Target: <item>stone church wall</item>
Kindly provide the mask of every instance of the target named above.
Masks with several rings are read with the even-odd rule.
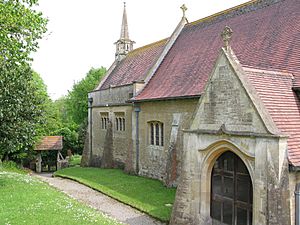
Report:
[[[276,133],[271,133],[268,129],[272,128],[272,121],[266,117],[267,113],[261,106],[259,101],[248,82],[240,71],[238,65],[227,54],[222,52],[218,59],[205,91],[200,100],[192,120],[190,128],[184,131],[183,166],[170,224],[178,225],[193,224],[212,224],[211,211],[211,175],[214,164],[221,154],[227,151],[231,151],[241,159],[247,168],[252,181],[253,193],[252,212],[252,224],[273,224],[290,225],[290,197],[289,176],[287,156],[287,136]]]
[[[183,165],[184,165],[179,186],[177,190],[176,201],[174,205],[171,224],[211,224],[210,209],[211,173],[215,160],[225,151],[230,150],[240,157],[245,164],[251,176],[253,188],[253,224],[290,224],[290,210],[288,206],[293,199],[289,197],[290,192],[287,165],[280,167],[278,155],[276,152],[285,151],[286,147],[286,140],[270,137],[258,137],[236,136],[225,134],[214,134],[190,132],[184,134],[185,141]]]
[[[128,152],[132,150],[132,135],[131,137],[132,128],[131,123],[132,125],[132,109],[131,105],[127,105],[129,106],[125,106],[97,107],[93,108],[93,118],[92,149],[93,149],[92,153],[93,157],[97,162],[93,163],[97,166],[101,166],[97,163],[99,163],[104,151],[104,146],[107,129],[102,129],[102,117],[107,115],[109,120],[112,124],[113,140],[113,146],[112,146],[114,166],[117,167],[124,168],[126,160],[128,160]],[[120,115],[124,116],[125,122],[125,130],[117,130],[116,123],[116,116],[120,116]]]
[[[89,97],[92,97],[93,99],[93,106],[105,106],[107,103],[108,105],[113,103],[114,105],[119,104],[124,104],[127,100],[131,98],[133,93],[133,86],[131,83],[130,85],[126,85],[118,87],[114,87],[107,89],[99,91],[96,91],[89,93]]]
[[[198,99],[185,99],[183,100],[174,100],[150,102],[145,102],[140,105],[141,110],[140,115],[139,129],[140,141],[140,168],[139,175],[155,178],[164,181],[168,186],[176,186],[176,180],[179,175],[183,142],[183,134],[182,129],[188,127],[188,124],[195,109]],[[150,130],[149,123],[155,121],[163,123],[164,129],[164,146],[156,146],[150,144]]]
[[[93,98],[92,109],[92,165],[100,167],[101,165],[101,159],[106,146],[106,151],[113,151],[113,161],[114,167],[124,168],[126,161],[130,160],[130,164],[133,163],[130,156],[132,152],[132,105],[125,102],[132,97],[133,88],[133,84],[127,85],[117,87],[113,87],[103,90],[89,93],[89,98]],[[103,119],[105,119],[106,127],[108,122],[110,122],[112,126],[112,144],[107,142],[106,138],[108,129],[103,127]],[[125,129],[118,129],[116,119],[117,117],[125,120],[124,123]],[[122,126],[123,128],[123,121]]]

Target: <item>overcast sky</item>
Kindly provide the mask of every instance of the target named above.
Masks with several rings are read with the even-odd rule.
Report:
[[[81,80],[92,67],[97,68],[103,66],[107,68],[111,65],[114,59],[115,47],[113,43],[119,39],[123,9],[123,1],[119,0],[102,1],[98,0],[39,0],[39,5],[38,10],[42,11],[45,17],[49,18],[48,31],[43,40],[40,41],[40,48],[33,56],[34,60],[33,65],[34,70],[40,74],[48,88],[48,92],[52,99],[56,99],[66,94],[72,87],[73,83]],[[189,22],[197,20],[223,10],[240,4],[246,2],[245,0],[210,0],[208,1],[199,0],[126,0],[129,29],[129,33],[131,40],[136,41],[135,48],[154,42],[167,37],[171,35],[183,15],[180,7],[184,2],[188,9],[186,13]]]

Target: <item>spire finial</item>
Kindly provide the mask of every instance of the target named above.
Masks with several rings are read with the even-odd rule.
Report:
[[[123,15],[121,29],[120,39],[129,39],[128,26],[127,19],[126,6],[126,2],[123,2],[124,6]]]
[[[116,51],[115,55],[118,60],[120,60],[126,56],[128,52],[132,50],[133,49],[133,45],[135,42],[129,39],[129,35],[127,19],[126,6],[126,2],[124,1],[123,3],[124,5],[122,21],[120,37],[118,41],[114,44],[116,44]]]
[[[225,26],[225,27],[221,34],[222,40],[223,38],[224,46],[227,50],[228,49],[232,35],[233,31],[232,30],[229,26]]]
[[[184,4],[180,7],[183,13],[183,17],[185,17],[185,13],[187,10],[187,6],[186,8],[185,4]]]

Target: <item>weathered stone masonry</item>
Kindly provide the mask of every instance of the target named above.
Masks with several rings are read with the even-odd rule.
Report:
[[[129,39],[126,10],[125,6],[120,38],[116,43],[116,58],[106,75],[95,90],[89,94],[89,130],[84,156],[87,165],[103,167],[120,167],[129,172],[161,180],[168,186],[178,186],[170,224],[294,224],[299,216],[300,200],[295,202],[297,188],[300,184],[299,174],[300,160],[300,103],[299,99],[300,87],[299,73],[300,63],[298,54],[300,47],[299,33],[300,7],[299,0],[260,0],[252,1],[194,22],[189,23],[186,18],[186,7],[182,6],[183,16],[173,33],[169,38],[132,50],[134,42]]]

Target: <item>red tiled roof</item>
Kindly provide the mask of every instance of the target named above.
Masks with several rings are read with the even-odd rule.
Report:
[[[242,65],[259,68],[275,69],[292,72],[296,79],[295,85],[300,84],[300,0],[282,0],[277,3],[273,0],[267,0],[265,1],[252,1],[239,7],[234,8],[202,20],[187,24],[151,80],[144,89],[134,100],[154,99],[167,98],[181,96],[191,96],[201,94],[222,46],[222,41],[220,35],[225,26],[230,26],[233,31],[231,46],[240,61]]]
[[[129,84],[134,81],[138,81],[143,80],[147,73],[150,68],[162,51],[166,43],[167,39],[162,40],[145,46],[134,50],[128,53],[128,54],[116,67],[112,72],[107,79],[100,88],[100,90],[106,89],[110,86],[119,86]]]
[[[39,151],[42,150],[42,151],[45,150],[62,150],[63,146],[63,137],[61,136],[44,136],[41,141],[35,148],[35,150]]]
[[[293,78],[290,74],[260,70],[244,68],[245,71],[248,77],[268,111],[279,130],[284,134],[289,135],[288,142],[288,156],[291,163],[296,166],[300,166],[300,102],[296,94],[292,89]]]

